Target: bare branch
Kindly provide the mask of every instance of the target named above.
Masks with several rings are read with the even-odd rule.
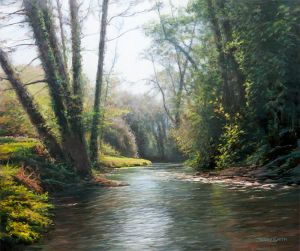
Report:
[[[111,17],[108,21],[109,24],[113,19],[118,18],[122,18],[120,17],[125,18],[132,17],[136,15],[150,12],[154,10],[156,8],[154,7],[153,7],[149,9],[147,9],[140,11],[133,12],[129,14],[126,14],[129,10],[131,6],[129,6],[126,10],[116,15]]]
[[[1,15],[9,15],[7,16],[14,15],[24,15],[25,13],[24,14],[24,9],[22,9],[12,12],[0,12]]]
[[[22,86],[25,86],[23,87],[28,86],[41,83],[45,83],[48,81],[45,79],[41,79],[43,80],[38,80],[27,83]],[[14,90],[14,88],[9,88],[2,90],[3,91],[7,91]],[[7,78],[6,80],[8,80]]]
[[[0,81],[7,80],[8,80],[8,78],[0,76]]]
[[[32,59],[29,63],[24,66],[19,72],[22,72],[28,67],[36,60],[40,58],[39,57],[35,57],[37,58]]]
[[[109,20],[108,18],[107,24],[109,24],[114,18],[121,17],[121,16],[126,14],[130,9],[132,6],[132,4],[129,4],[127,8],[125,10],[118,14],[114,16],[112,16]]]
[[[108,83],[108,80],[110,77],[112,73],[114,68],[117,61],[118,56],[117,53],[118,44],[116,44],[114,52],[114,56],[112,64],[108,73],[106,76],[107,81]]]
[[[132,31],[140,29],[140,27],[137,27],[130,29],[120,34],[116,37],[111,39],[107,39],[106,42],[110,42],[115,40]]]
[[[24,84],[24,86],[35,85],[33,84],[43,83],[47,83],[47,79],[40,79],[42,80],[38,80],[34,81]]]
[[[33,43],[25,43],[21,44],[13,45],[9,46],[10,48],[14,48],[26,46],[35,46],[35,44]]]
[[[167,115],[174,124],[175,124],[175,121],[170,112],[168,108],[166,103],[166,99],[164,91],[159,82],[158,77],[158,76],[154,60],[153,55],[151,55],[151,60],[153,67],[154,74],[155,80],[149,80],[152,82],[156,84],[160,91],[162,96],[163,101],[163,105],[166,113]]]
[[[187,51],[173,39],[168,36],[167,33],[164,23],[161,17],[161,15],[159,3],[156,4],[158,14],[159,16],[161,26],[164,36],[164,40],[168,41],[171,44],[175,47],[175,49],[180,51],[190,62],[196,71],[197,69],[198,71],[198,66],[197,64]]]
[[[27,21],[25,20],[21,21],[18,22],[12,23],[5,25],[0,26],[0,30],[2,28],[5,28],[15,25],[27,23]]]
[[[14,2],[6,3],[1,3],[1,5],[7,7],[15,4],[19,1],[12,1]]]

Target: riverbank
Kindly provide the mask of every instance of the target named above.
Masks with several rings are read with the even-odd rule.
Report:
[[[260,186],[268,188],[273,188],[279,186],[300,186],[300,167],[299,163],[296,167],[286,170],[281,169],[283,168],[274,167],[272,168],[264,166],[246,167],[231,167],[223,170],[211,171],[204,171],[198,172],[193,175],[178,175],[177,178],[194,182],[211,183],[220,183],[240,185],[247,186]]]
[[[59,163],[54,163],[43,146],[37,139],[24,137],[0,137],[0,250],[11,250],[21,244],[32,244],[38,240],[49,230],[55,217],[52,213],[53,204],[51,198],[56,198],[62,191],[78,189],[82,189],[95,186],[110,187],[115,187],[127,185],[126,183],[105,178],[104,175],[96,170],[92,172],[92,176],[86,179],[81,179],[71,168]],[[132,159],[123,158],[123,162],[118,161],[121,164],[132,163]],[[146,163],[142,159],[139,163]]]

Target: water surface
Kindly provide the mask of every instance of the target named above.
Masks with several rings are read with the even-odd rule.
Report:
[[[282,250],[293,251],[300,250],[299,237],[299,188],[268,190],[257,188],[249,188],[218,184],[206,184],[180,180],[176,178],[176,174],[186,172],[183,167],[177,165],[163,164],[156,164],[151,167],[122,169],[118,170],[112,174],[111,178],[127,182],[131,186],[111,188],[95,188],[78,191],[73,191],[63,195],[57,202],[56,209],[56,227],[44,241],[26,250],[64,251],[73,250],[101,251],[106,250],[164,250],[168,251],[191,250]]]

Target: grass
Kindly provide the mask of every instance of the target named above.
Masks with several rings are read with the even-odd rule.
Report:
[[[2,139],[4,138],[0,139],[0,161],[7,161],[17,159],[27,158],[33,155],[35,152],[38,142],[35,140],[28,139],[28,141],[24,141],[16,139]]]
[[[143,159],[133,158],[121,157],[107,156],[104,156],[100,157],[100,164],[106,167],[115,168],[128,167],[141,166],[150,165],[151,163],[151,161]]]

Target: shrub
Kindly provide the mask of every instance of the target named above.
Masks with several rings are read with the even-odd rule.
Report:
[[[137,148],[136,141],[135,137],[127,123],[123,120],[121,119],[117,119],[113,124],[106,128],[104,135],[104,141],[110,145],[124,156],[129,157],[137,157]]]
[[[13,170],[6,171],[1,166],[2,170],[0,174],[0,242],[6,244],[13,244],[24,243],[28,244],[33,242],[40,238],[41,234],[51,223],[49,212],[51,206],[48,202],[48,194],[37,194],[27,188],[26,187],[15,182],[11,174]]]
[[[244,133],[244,132],[237,123],[232,123],[234,124],[228,124],[225,126],[223,135],[221,137],[221,144],[219,144],[218,150],[220,154],[216,158],[216,163],[218,168],[225,168],[231,166],[229,165],[237,164],[240,160],[242,156],[241,150],[242,148],[242,140]]]
[[[101,146],[100,155],[103,154],[101,155],[115,156],[119,156],[121,155],[120,152],[118,152],[115,148],[110,145],[111,144],[105,143],[103,142]]]

